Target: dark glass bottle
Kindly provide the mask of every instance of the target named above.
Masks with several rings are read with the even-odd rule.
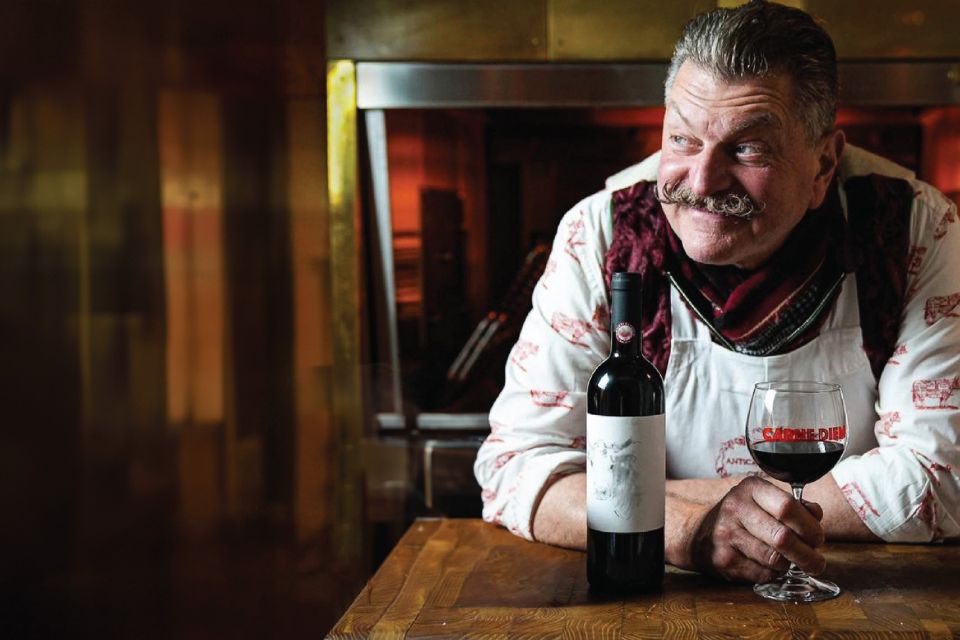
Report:
[[[664,572],[665,410],[663,381],[659,372],[641,353],[641,287],[639,273],[614,273],[611,286],[611,353],[593,372],[587,388],[587,574],[591,589],[600,591],[629,592],[655,591],[661,589]]]

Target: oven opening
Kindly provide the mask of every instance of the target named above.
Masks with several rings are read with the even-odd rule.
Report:
[[[362,199],[368,315],[365,349],[375,428],[388,431],[453,431],[483,434],[489,431],[485,416],[503,384],[504,366],[530,307],[530,295],[545,266],[560,217],[583,198],[603,188],[607,178],[659,149],[662,108],[469,109],[390,109],[366,114],[361,141]],[[850,142],[907,167],[957,201],[960,197],[960,106],[928,108],[861,108],[840,110],[838,122]]]

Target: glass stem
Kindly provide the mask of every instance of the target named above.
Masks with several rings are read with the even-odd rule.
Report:
[[[796,500],[802,502],[802,496],[804,485],[800,484],[791,485],[793,496]]]
[[[803,571],[797,568],[795,564],[792,561],[786,575],[789,581],[792,580],[797,580],[806,581],[808,578],[807,574]],[[791,485],[793,496],[802,506],[802,496],[804,485],[800,484]]]

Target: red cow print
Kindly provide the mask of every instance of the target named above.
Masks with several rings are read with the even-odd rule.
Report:
[[[497,434],[507,426],[503,423],[498,421],[492,420],[490,422],[491,434]]]
[[[596,306],[593,316],[592,323],[595,329],[602,334],[609,332],[609,312],[607,308],[604,304],[601,303]]]
[[[960,376],[952,378],[944,378],[928,380],[918,380],[913,383],[912,392],[914,407],[920,410],[939,410],[958,409],[956,405],[948,404],[949,399],[960,389]]]
[[[509,451],[499,455],[495,460],[494,465],[494,469],[500,469],[504,467],[510,460],[519,454],[519,451]]]
[[[888,361],[888,364],[893,365],[897,365],[901,364],[899,360],[896,359],[897,356],[906,355],[908,352],[906,345],[898,345]]]
[[[585,343],[580,341],[581,338],[594,330],[593,326],[591,322],[574,319],[560,312],[556,312],[552,315],[550,325],[553,330],[574,345],[586,348],[589,346]]]
[[[557,269],[557,262],[552,258],[548,260],[543,273],[541,277],[541,284],[545,289],[549,289],[548,282]]]
[[[943,530],[938,526],[939,518],[938,507],[932,490],[928,489],[913,516],[925,525],[930,533],[931,541],[939,541],[943,539]]]
[[[941,482],[939,472],[952,473],[953,469],[951,465],[945,465],[934,461],[924,454],[916,450],[912,450],[914,454],[920,461],[922,466],[935,485],[940,486]]]
[[[481,494],[481,498],[484,503],[492,502],[492,501],[496,500],[497,496],[497,491],[490,489],[483,489]]]
[[[572,439],[569,446],[573,448],[585,450],[586,446],[586,436],[577,436]]]
[[[841,491],[847,500],[855,509],[862,521],[869,514],[879,518],[879,513],[864,493],[858,483],[852,482],[846,484],[841,487]]]
[[[876,424],[875,433],[877,437],[883,436],[890,439],[895,439],[898,437],[892,431],[894,423],[895,424],[901,421],[901,416],[899,412],[895,411],[879,415],[880,419]]]
[[[577,248],[586,244],[584,237],[584,229],[585,227],[582,212],[577,219],[571,221],[568,226],[568,235],[566,241],[565,252],[575,260],[579,265],[580,261],[577,252]]]
[[[942,239],[946,234],[949,226],[957,220],[956,208],[952,207],[947,210],[935,229],[933,235],[934,239]]]
[[[932,297],[926,301],[924,318],[927,325],[932,325],[939,320],[946,317],[960,317],[960,291],[951,295],[947,296]]]
[[[539,352],[539,345],[529,341],[520,341],[514,346],[513,354],[511,358],[511,362],[524,372],[528,370],[523,366],[522,362],[528,358],[535,355]]]
[[[564,391],[555,391],[531,390],[530,394],[533,402],[536,406],[552,408],[557,407],[568,409],[572,409],[573,405],[564,402],[570,392]]]

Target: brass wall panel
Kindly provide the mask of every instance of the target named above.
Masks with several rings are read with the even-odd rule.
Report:
[[[327,23],[327,57],[367,60],[542,60],[546,58],[546,0],[488,0],[465,2],[457,0],[409,0],[403,3],[392,0],[333,0],[328,4]]]
[[[960,3],[955,0],[916,0],[909,2],[898,0],[874,0],[868,4],[864,2],[838,2],[834,0],[806,0],[806,10],[824,20],[828,32],[833,36],[840,59],[863,58],[932,58],[960,56]]]
[[[562,60],[664,60],[669,58],[684,23],[698,13],[716,7],[716,0],[675,0],[669,3],[658,0],[606,0],[600,3],[593,0],[549,0],[549,58]]]
[[[333,424],[339,439],[337,527],[336,536],[339,559],[348,563],[361,558],[362,491],[359,443],[363,432],[363,412],[360,368],[361,364],[360,329],[362,325],[360,304],[359,249],[357,202],[357,115],[355,66],[351,61],[331,60],[327,69],[328,189],[330,220],[330,239],[331,307],[334,374],[331,381]]]

